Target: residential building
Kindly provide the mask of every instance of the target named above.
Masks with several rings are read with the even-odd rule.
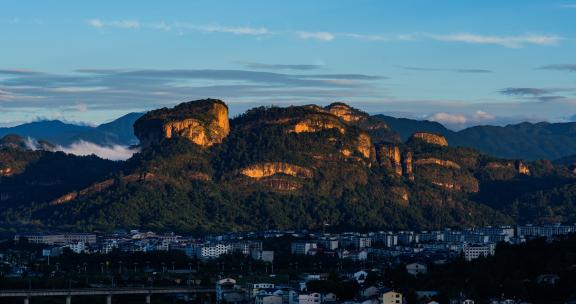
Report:
[[[392,290],[384,290],[380,296],[381,304],[402,304],[403,302],[403,297],[401,293],[396,292]]]
[[[411,263],[406,265],[406,271],[411,275],[415,276],[421,274],[426,274],[428,269],[427,270],[427,265],[422,263],[416,262],[415,263]]]
[[[494,255],[495,251],[495,244],[491,243],[490,244],[486,244],[482,245],[478,244],[467,245],[463,248],[464,256],[464,257],[466,261],[470,261],[478,258],[482,256],[485,257],[492,255]]]
[[[291,245],[291,253],[295,255],[308,255],[311,250],[316,249],[317,249],[317,243],[313,242],[293,242]]]

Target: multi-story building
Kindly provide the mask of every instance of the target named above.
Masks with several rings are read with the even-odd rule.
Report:
[[[478,258],[482,256],[485,257],[492,255],[494,255],[495,251],[495,245],[492,243],[488,244],[473,244],[464,246],[463,250],[464,254],[464,257],[466,261],[470,261]]]
[[[383,291],[380,297],[380,302],[383,304],[402,304],[403,302],[403,297],[401,293],[396,292],[392,290],[386,290],[384,291]]]
[[[298,303],[301,304],[320,304],[322,300],[322,298],[321,294],[317,293],[312,293],[308,294],[300,294],[298,297]]]
[[[232,245],[228,244],[219,243],[217,244],[208,244],[200,246],[197,247],[196,252],[196,257],[202,259],[207,259],[216,258],[224,254],[227,254],[232,252]]]
[[[260,260],[264,262],[267,262],[272,263],[274,260],[274,251],[254,250],[253,251],[252,249],[251,254],[252,259],[256,260]]]
[[[338,248],[339,246],[339,242],[337,238],[335,237],[323,237],[318,240],[318,246],[319,246],[327,250],[334,250]]]
[[[517,236],[524,237],[542,237],[551,238],[557,235],[563,235],[576,232],[576,225],[567,225],[555,224],[557,225],[541,226],[531,226],[533,225],[519,226],[517,228]]]
[[[291,245],[291,253],[295,255],[306,255],[313,249],[317,249],[317,243],[313,242],[293,242]]]
[[[15,241],[19,241],[22,239],[27,239],[29,243],[51,245],[59,244],[62,245],[74,243],[78,242],[82,242],[86,244],[91,244],[96,243],[97,238],[95,234],[83,233],[70,233],[62,234],[40,233],[28,233],[26,234],[17,234],[13,237]]]

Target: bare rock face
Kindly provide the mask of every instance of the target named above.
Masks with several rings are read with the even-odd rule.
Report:
[[[372,143],[370,136],[366,133],[363,132],[358,135],[356,142],[357,146],[356,147],[357,151],[365,158],[369,159],[373,159],[374,153],[374,147]]]
[[[419,159],[414,162],[414,165],[436,165],[448,168],[457,169],[457,170],[461,169],[461,166],[455,162],[454,162],[450,160],[443,160],[435,158],[422,158],[424,159]]]
[[[408,151],[404,153],[402,160],[402,165],[405,177],[407,177],[409,180],[414,181],[413,164],[413,153],[412,151]]]
[[[295,133],[300,133],[317,132],[328,129],[337,129],[342,135],[345,131],[345,126],[337,121],[328,119],[325,115],[318,114],[318,115],[311,114],[306,116],[305,118],[297,122],[293,127],[291,131]]]
[[[343,103],[333,103],[326,107],[326,110],[332,114],[340,118],[344,121],[348,123],[353,122],[357,122],[368,117],[365,113],[359,111]]]
[[[13,173],[14,172],[12,168],[10,167],[4,167],[6,168],[1,168],[0,171],[0,176],[11,176]]]
[[[393,172],[398,176],[402,176],[403,172],[401,154],[398,145],[390,144],[383,144],[379,145],[376,151],[378,163],[382,166]]]
[[[531,173],[529,168],[523,161],[519,160],[520,161],[516,161],[515,166],[516,169],[519,174],[524,175],[530,175]]]
[[[171,109],[165,108],[149,112],[135,122],[134,127],[135,131],[135,135],[139,138],[142,145],[147,146],[161,142],[162,140],[180,137],[188,139],[198,145],[204,147],[208,147],[221,142],[228,134],[230,130],[228,116],[228,108],[222,101],[214,99],[206,99],[181,104]]]
[[[442,146],[448,146],[448,143],[445,137],[441,135],[432,133],[424,132],[416,132],[410,137],[409,141],[417,139],[421,140],[427,143]]]
[[[402,206],[408,206],[409,202],[409,191],[404,187],[393,187],[392,186],[391,191],[401,199],[401,202]]]
[[[240,173],[245,176],[256,179],[260,179],[278,174],[283,174],[301,178],[309,178],[313,177],[313,171],[307,168],[291,164],[280,162],[265,162],[263,163],[259,163],[253,164],[240,170]]]

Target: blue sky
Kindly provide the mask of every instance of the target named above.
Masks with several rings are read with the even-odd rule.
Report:
[[[17,1],[3,0],[0,12],[0,125],[12,125],[41,118],[98,123],[105,122],[131,111],[142,111],[205,97],[221,98],[229,103],[233,116],[253,106],[264,104],[286,105],[343,101],[370,112],[436,120],[456,129],[478,124],[502,124],[523,121],[567,121],[576,113],[576,2],[543,0],[421,1],[194,1]]]

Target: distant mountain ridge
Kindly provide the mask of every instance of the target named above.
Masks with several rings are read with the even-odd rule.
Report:
[[[399,133],[402,138],[406,139],[415,132],[421,131],[432,132],[444,135],[452,146],[458,146],[474,148],[486,154],[498,157],[509,158],[520,158],[529,160],[546,159],[553,160],[576,154],[576,122],[562,123],[531,123],[525,122],[513,125],[499,126],[475,126],[457,132],[448,129],[441,124],[433,121],[399,118],[383,115],[375,115],[385,120],[392,129]]]
[[[11,134],[47,141],[54,144],[67,146],[77,141],[85,141],[94,143],[98,145],[105,146],[119,145],[126,146],[137,144],[138,141],[133,132],[133,123],[144,114],[142,113],[130,113],[108,123],[102,124],[96,127],[63,122],[58,120],[45,120],[32,122],[12,127],[8,127],[0,128],[0,137]]]
[[[502,158],[534,160],[541,159],[555,160],[572,155],[576,155],[576,122],[562,123],[531,123],[527,122],[504,126],[477,126],[454,132],[438,122],[405,118],[400,118],[384,115],[374,115],[387,123],[390,128],[379,136],[385,141],[396,142],[407,140],[411,134],[422,131],[440,134],[446,138],[451,146],[458,146],[474,148],[486,154]],[[111,122],[100,125],[96,127],[66,123],[59,121],[39,121],[8,128],[0,128],[0,137],[11,134],[43,140],[59,145],[68,145],[80,140],[94,143],[103,146],[110,146],[117,145],[128,146],[138,144],[138,140],[134,134],[133,125],[145,113],[129,113]]]

